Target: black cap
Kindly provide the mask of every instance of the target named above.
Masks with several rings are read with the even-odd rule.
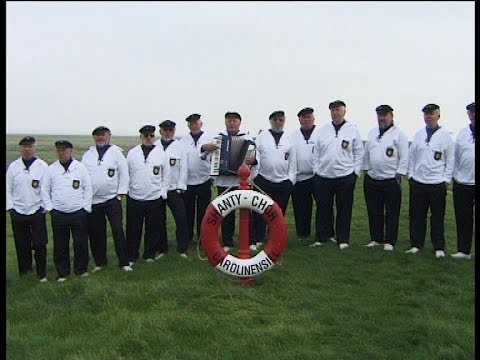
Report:
[[[336,100],[332,102],[329,105],[329,109],[337,108],[341,106],[346,106],[346,105],[343,101],[339,100]]]
[[[374,110],[378,113],[376,114],[386,114],[394,111],[392,107],[388,105],[380,105]]]
[[[313,113],[314,111],[314,109],[309,107],[305,107],[307,108],[304,108],[298,112],[297,116],[299,117],[309,115]]]
[[[108,132],[110,133],[110,129],[104,126],[100,126],[96,128],[92,131],[92,135],[98,135],[99,133]]]
[[[227,118],[236,118],[240,120],[241,122],[241,117],[239,113],[237,112],[226,112],[224,117]]]
[[[165,120],[159,124],[159,127],[162,129],[171,129],[175,128],[176,124],[176,123],[171,120]]]
[[[199,114],[194,113],[194,114],[189,115],[186,119],[186,121],[191,122],[192,122],[196,121],[200,119],[201,115]]]
[[[139,132],[142,134],[148,134],[155,133],[155,126],[151,125],[145,125],[139,129]]]
[[[438,105],[434,104],[428,104],[423,107],[422,112],[427,113],[427,112],[431,112],[435,110],[439,110],[441,108]]]
[[[277,117],[284,117],[285,115],[284,111],[280,110],[276,111],[275,111],[270,114],[269,118],[270,120]]]
[[[24,138],[20,140],[19,145],[30,145],[36,142],[35,138],[30,136],[28,136],[24,137]]]
[[[73,148],[73,144],[70,141],[66,140],[59,140],[55,142],[55,146],[58,150],[59,149]]]
[[[466,110],[471,111],[475,111],[475,102],[474,102],[472,103],[471,103],[466,106]]]

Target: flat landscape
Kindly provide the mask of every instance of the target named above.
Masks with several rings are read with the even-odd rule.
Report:
[[[255,278],[253,286],[243,286],[236,280],[211,267],[196,245],[189,250],[189,259],[182,259],[175,251],[175,227],[170,212],[167,218],[171,248],[165,257],[153,263],[137,262],[132,273],[119,270],[110,231],[108,242],[109,267],[84,278],[71,277],[64,283],[57,283],[53,259],[53,243],[49,214],[47,220],[49,234],[47,283],[39,283],[34,273],[20,279],[9,217],[6,212],[7,277],[6,282],[7,304],[6,347],[7,359],[81,360],[172,359],[333,359],[458,360],[475,358],[475,254],[470,261],[452,259],[449,254],[457,251],[452,196],[448,191],[445,223],[446,259],[435,259],[428,228],[425,248],[416,255],[404,254],[409,247],[408,224],[408,184],[404,178],[399,240],[393,252],[364,247],[370,240],[361,177],[356,185],[351,233],[351,247],[341,252],[333,242],[315,249],[300,243],[296,237],[292,207],[289,203],[286,216],[289,234],[288,244],[281,263]],[[54,141],[68,138],[74,145],[74,157],[79,158],[92,143],[92,136],[38,135],[38,155],[49,163],[56,160]],[[18,142],[24,135],[7,135],[6,164],[19,157]],[[111,141],[123,148],[125,153],[139,142],[138,137],[113,136]],[[89,271],[95,267],[90,257]]]

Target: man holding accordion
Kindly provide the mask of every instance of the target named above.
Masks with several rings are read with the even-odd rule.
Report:
[[[239,185],[237,174],[238,167],[244,162],[248,165],[252,165],[253,157],[247,154],[248,146],[254,143],[252,137],[248,134],[240,130],[241,120],[240,114],[236,112],[226,112],[225,119],[226,130],[221,132],[216,138],[221,149],[212,155],[212,164],[211,175],[215,176],[215,184],[217,188],[218,196],[227,191],[237,190]],[[235,212],[230,212],[225,218],[221,226],[222,232],[222,240],[225,252],[229,252],[233,246],[233,237],[235,230]]]

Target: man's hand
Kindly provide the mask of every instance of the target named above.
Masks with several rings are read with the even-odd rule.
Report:
[[[245,164],[248,165],[255,165],[257,162],[255,156],[247,156],[245,159]]]
[[[202,146],[202,150],[208,153],[211,153],[215,151],[220,148],[215,144],[213,143],[207,143],[209,144],[205,144]]]
[[[402,175],[397,173],[395,175],[395,179],[400,187],[401,184],[402,176]]]

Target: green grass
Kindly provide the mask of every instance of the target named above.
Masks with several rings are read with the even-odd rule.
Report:
[[[108,245],[109,267],[86,278],[71,277],[66,283],[58,284],[52,258],[52,243],[49,217],[48,271],[49,283],[40,284],[33,273],[20,280],[9,220],[7,216],[7,358],[14,359],[248,359],[474,359],[475,260],[436,259],[428,234],[425,249],[415,256],[403,253],[408,247],[408,185],[404,182],[399,241],[393,254],[379,248],[369,249],[362,246],[369,242],[368,226],[361,179],[356,186],[352,226],[352,246],[341,253],[333,242],[319,248],[304,247],[296,240],[291,204],[287,211],[289,242],[281,264],[255,278],[255,285],[250,287],[241,286],[236,279],[219,272],[197,256],[196,249],[190,249],[188,260],[181,259],[175,252],[173,218],[168,214],[169,236],[172,246],[167,256],[152,264],[137,262],[132,273],[119,271],[111,237]],[[450,193],[447,198],[446,229],[447,253],[456,252],[453,206]],[[39,137],[39,155],[49,162],[55,159],[52,143],[62,136]],[[7,136],[7,163],[18,156],[17,142],[22,136]],[[80,156],[90,143],[90,137],[70,137]],[[137,138],[117,138],[115,142],[126,149],[136,144]]]

